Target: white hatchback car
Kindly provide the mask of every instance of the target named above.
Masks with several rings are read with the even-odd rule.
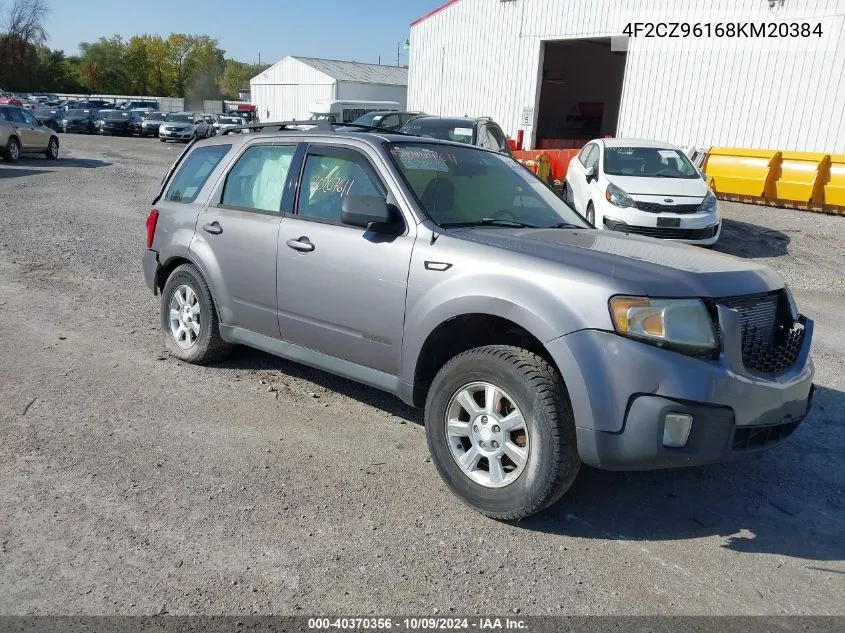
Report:
[[[669,144],[643,140],[606,138],[590,141],[570,163],[565,180],[564,196],[568,203],[598,228],[668,239],[706,246],[715,244],[721,232],[721,221],[717,208],[717,200],[707,185],[702,174],[679,148]]]

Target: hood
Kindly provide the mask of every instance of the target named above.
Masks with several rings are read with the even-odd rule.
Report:
[[[606,174],[607,180],[622,189],[631,196],[666,196],[703,198],[709,190],[706,183],[701,177],[690,178],[646,177],[620,176]]]
[[[86,117],[74,116],[72,117],[66,117],[66,121],[73,123],[79,122],[86,121],[90,119],[90,117]]]
[[[193,127],[193,123],[179,122],[163,122],[168,128],[181,129],[187,129]]]
[[[124,126],[130,124],[130,120],[120,119],[115,119],[111,120],[107,119],[102,121],[105,125],[118,126]]]
[[[784,282],[776,272],[763,265],[696,246],[596,229],[529,229],[470,228],[448,230],[447,234],[453,237],[536,258],[575,269],[581,274],[592,275],[596,282],[612,286],[617,292],[656,297],[726,297],[768,292],[783,288]]]

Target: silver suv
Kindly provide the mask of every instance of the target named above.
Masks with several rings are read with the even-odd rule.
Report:
[[[701,464],[758,453],[784,440],[807,415],[813,390],[812,321],[800,315],[781,277],[762,265],[680,244],[596,230],[524,167],[507,156],[468,145],[388,133],[295,129],[300,124],[269,124],[260,133],[218,136],[189,146],[169,172],[149,214],[143,266],[148,286],[161,297],[161,325],[167,347],[176,358],[195,363],[219,362],[235,344],[247,345],[379,388],[425,410],[426,435],[433,462],[448,485],[468,505],[489,516],[513,521],[551,505],[572,485],[582,463],[613,470],[651,469]]]

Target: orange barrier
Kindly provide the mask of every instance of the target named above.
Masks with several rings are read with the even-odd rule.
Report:
[[[577,155],[580,150],[574,149],[564,149],[562,150],[526,150],[513,152],[514,158],[530,169],[548,184],[556,186],[562,186],[569,164],[573,157]],[[548,172],[545,171],[544,163],[548,165]]]
[[[711,148],[704,162],[703,169],[710,187],[720,198],[766,205],[778,206],[845,215],[845,155],[767,150],[753,150],[738,148]]]

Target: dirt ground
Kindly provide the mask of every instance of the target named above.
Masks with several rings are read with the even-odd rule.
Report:
[[[64,136],[61,161],[25,158],[16,166],[0,165],[0,614],[524,614],[845,614],[845,427],[845,342],[840,321],[845,304],[845,218],[721,202],[726,227],[718,250],[764,261],[786,277],[803,311],[816,321],[814,351],[819,389],[813,413],[786,444],[753,460],[693,469],[625,474],[585,469],[568,495],[550,510],[517,525],[497,523],[472,512],[449,493],[428,460],[420,414],[388,395],[259,352],[241,349],[222,365],[204,368],[182,364],[165,353],[158,325],[158,302],[145,287],[140,266],[146,214],[160,179],[181,148],[149,140]]]

